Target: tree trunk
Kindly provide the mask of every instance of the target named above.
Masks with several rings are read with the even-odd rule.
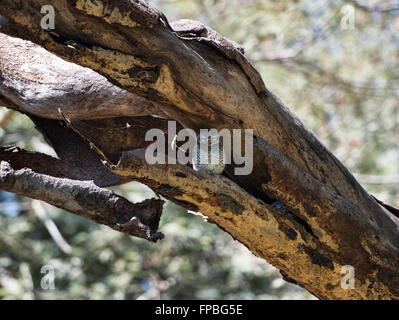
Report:
[[[192,210],[201,212],[254,253],[279,268],[286,279],[301,285],[319,298],[330,299],[399,299],[399,221],[393,208],[385,207],[368,194],[341,163],[265,86],[259,74],[245,57],[242,48],[198,22],[183,20],[169,24],[165,16],[143,1],[35,0],[16,1],[4,0],[0,2],[0,14],[10,20],[0,31],[36,43],[65,60],[60,59],[32,44],[2,35],[0,51],[0,101],[3,105],[28,114],[61,158],[48,169],[26,160],[26,153],[20,150],[17,157],[9,148],[0,152],[0,158],[12,166],[2,165],[8,177],[5,183],[0,171],[0,188],[34,197],[29,191],[10,186],[10,174],[20,178],[17,171],[26,168],[60,179],[66,177],[76,180],[94,180],[99,188],[135,180],[145,183],[166,198]],[[177,120],[182,127],[191,128],[197,131],[201,128],[253,129],[254,161],[253,172],[247,176],[232,176],[233,165],[226,169],[230,177],[200,174],[183,165],[148,165],[143,159],[142,150],[147,146],[143,133],[149,128],[157,127],[166,132],[168,119]],[[41,6],[50,4],[55,8],[56,18],[55,30],[49,32],[40,28]],[[354,267],[355,289],[343,289],[341,268],[346,265]],[[76,159],[82,149],[91,159],[83,170],[71,171],[70,167],[83,166]],[[138,214],[138,219],[148,227],[152,235],[156,234],[153,221],[144,221],[143,214]],[[66,142],[72,137],[78,141],[70,148]],[[62,114],[70,128],[62,126]],[[107,167],[101,165],[101,159],[106,160]],[[74,65],[70,62],[89,68],[94,71]]]

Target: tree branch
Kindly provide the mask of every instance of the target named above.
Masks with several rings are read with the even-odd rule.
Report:
[[[110,164],[110,168],[119,175],[128,177],[146,184],[159,194],[190,210],[199,211],[207,216],[209,221],[215,223],[245,245],[256,255],[265,259],[282,270],[299,284],[321,298],[335,297],[356,299],[368,297],[381,298],[386,294],[397,294],[398,282],[393,279],[399,264],[398,251],[389,243],[379,241],[396,235],[398,218],[390,214],[390,223],[379,229],[375,220],[363,219],[365,213],[358,207],[304,172],[277,150],[263,141],[258,141],[266,156],[265,168],[270,178],[261,185],[264,190],[279,201],[271,205],[254,198],[228,179],[222,176],[201,175],[184,165],[148,165],[144,158],[144,150],[125,152],[117,165]],[[342,290],[340,268],[345,265],[352,265],[356,271],[356,290]],[[376,282],[378,277],[379,285],[378,291],[370,288],[370,284]],[[308,272],[309,268],[324,276],[317,277]],[[326,294],[325,287],[330,288]]]
[[[10,0],[0,3],[0,13],[11,21],[1,31],[40,43],[47,49],[69,61],[88,67],[104,75],[113,83],[159,104],[169,118],[178,120],[183,126],[195,129],[204,128],[250,128],[259,136],[281,151],[300,167],[347,199],[359,205],[368,214],[371,208],[378,210],[374,202],[355,180],[348,185],[347,180],[350,173],[288,109],[281,101],[259,83],[259,75],[233,44],[205,28],[205,32],[190,38],[180,36],[173,32],[162,14],[142,1],[117,2],[113,1],[97,1],[95,6],[91,1],[82,0],[76,1],[54,0],[47,2],[53,6],[58,14],[56,28],[57,39],[32,21],[41,21],[40,0],[27,0],[22,8]],[[262,172],[262,161],[255,161],[253,175],[237,180],[243,187],[261,197],[263,192],[255,187],[262,181],[256,177]],[[68,46],[71,40],[77,42],[73,49]],[[198,25],[194,23],[191,27],[195,32]],[[101,36],[93,30],[102,30]],[[255,149],[255,160],[259,151]]]
[[[156,113],[154,103],[142,97],[119,88],[111,84],[106,78],[91,70],[65,61],[51,54],[44,49],[30,42],[0,34],[0,94],[10,100],[3,106],[9,106],[10,102],[18,105],[19,111],[26,112],[39,116],[51,119],[60,118],[58,111],[54,106],[62,106],[63,110],[72,119],[93,119],[117,116],[138,116]]]
[[[347,298],[358,299],[399,298],[398,268],[399,234],[398,220],[381,206],[358,183],[351,174],[289,110],[281,101],[265,88],[260,76],[247,60],[238,46],[200,23],[189,21],[169,24],[163,14],[152,8],[145,1],[77,0],[27,0],[23,2],[4,0],[0,3],[0,13],[10,20],[1,31],[36,42],[66,60],[92,69],[102,74],[114,84],[153,103],[155,114],[163,115],[197,131],[202,128],[254,129],[254,170],[250,176],[232,176],[232,181],[224,177],[201,176],[186,166],[150,166],[133,152],[124,152],[139,146],[124,145],[123,135],[112,141],[118,148],[111,148],[109,141],[99,141],[101,134],[79,122],[79,131],[86,130],[102,154],[112,154],[111,162],[122,154],[122,159],[118,166],[109,165],[118,181],[140,180],[165,197],[191,210],[202,211],[214,222],[246,245],[256,254],[265,258],[281,269],[287,278],[291,278],[321,298]],[[33,120],[61,157],[81,167],[78,156],[81,149],[68,144],[68,137],[73,137],[78,144],[88,146],[57,122],[50,122],[42,112],[41,117]],[[56,28],[52,33],[42,30],[37,22],[41,19],[40,8],[44,3],[53,5],[57,13]],[[348,263],[355,267],[356,290],[345,290],[340,286],[341,274],[340,267]],[[18,91],[1,91],[5,97],[20,104],[20,110],[33,109],[34,103],[22,105],[23,101],[15,99]],[[74,113],[73,120],[87,120],[87,110],[82,112],[82,118],[72,105],[66,116]],[[98,172],[104,172],[98,157],[86,153]],[[52,117],[68,96],[64,95],[51,110]],[[99,118],[110,115],[98,113]]]
[[[390,13],[391,12],[397,11],[399,10],[399,6],[391,5],[393,6],[382,6],[379,4],[372,7],[361,3],[360,1],[356,0],[348,0],[346,1],[352,4],[357,8],[367,12],[381,12],[385,13],[386,12]]]
[[[42,204],[40,200],[31,200],[31,206],[33,210],[36,215],[42,222],[48,231],[50,235],[53,239],[55,243],[60,249],[62,251],[68,255],[71,251],[71,247],[64,238],[57,227],[53,220],[50,218]]]
[[[27,168],[18,170],[14,170],[9,163],[5,161],[1,161],[0,166],[0,189],[17,194],[44,201],[57,207],[61,208],[88,219],[106,225],[115,230],[152,241],[156,241],[164,237],[157,230],[164,200],[150,199],[134,205],[124,198],[117,195],[106,189],[99,188],[89,181],[77,181],[69,179],[52,177],[47,175],[37,173]]]

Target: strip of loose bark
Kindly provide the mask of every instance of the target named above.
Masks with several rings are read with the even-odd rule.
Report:
[[[155,242],[163,237],[162,233],[157,231],[164,201],[157,199],[149,199],[137,204],[132,204],[126,199],[115,194],[109,190],[100,188],[89,181],[78,181],[67,179],[57,178],[42,174],[37,173],[27,168],[18,170],[14,170],[9,163],[5,161],[1,161],[0,166],[0,189],[17,194],[44,201],[57,207],[68,211],[98,223],[104,224],[113,229],[121,232]]]
[[[154,103],[133,93],[123,90],[112,84],[105,78],[92,70],[66,61],[53,55],[43,48],[30,42],[0,34],[0,94],[6,97],[15,104],[19,106],[19,110],[25,112],[52,119],[59,118],[57,106],[62,106],[64,111],[72,119],[93,119],[117,116],[137,116],[157,113]]]
[[[12,167],[16,170],[25,168],[29,168],[38,173],[44,174],[60,178],[67,178],[75,180],[91,180],[89,175],[82,175],[81,170],[74,170],[74,166],[69,164],[67,161],[61,160],[42,153],[34,152],[22,149],[13,145],[11,146],[0,146],[0,161],[3,160],[9,162]]]
[[[44,138],[53,148],[60,159],[65,162],[71,168],[70,172],[64,171],[66,175],[74,174],[76,180],[92,180],[98,186],[111,186],[120,184],[127,181],[122,181],[120,177],[109,171],[103,164],[98,154],[92,150],[89,143],[85,141],[77,134],[67,127],[64,122],[60,121],[41,118],[31,115],[29,115],[38,130],[42,133]]]

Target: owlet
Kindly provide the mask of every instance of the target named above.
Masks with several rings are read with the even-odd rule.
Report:
[[[193,149],[192,155],[192,159],[193,167],[195,171],[204,171],[210,174],[221,174],[225,167],[225,152],[223,146],[223,138],[219,135],[212,135],[208,136],[199,134],[197,137],[197,142]]]

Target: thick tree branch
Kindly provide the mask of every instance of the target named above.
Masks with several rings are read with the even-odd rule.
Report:
[[[398,268],[399,228],[398,220],[375,201],[358,183],[350,173],[288,109],[282,102],[264,87],[259,75],[242,53],[241,48],[200,23],[187,21],[169,24],[163,14],[152,8],[145,1],[77,0],[31,0],[21,1],[3,0],[0,4],[0,13],[10,20],[2,31],[37,43],[66,60],[92,69],[102,74],[115,85],[143,98],[145,105],[152,103],[154,113],[176,120],[183,126],[197,130],[203,128],[254,129],[254,170],[250,176],[232,176],[232,181],[223,177],[200,176],[185,165],[150,166],[140,158],[138,152],[124,152],[141,146],[130,143],[125,147],[122,134],[112,144],[101,139],[101,134],[84,122],[75,124],[96,146],[114,162],[122,153],[122,159],[118,166],[112,168],[121,181],[138,180],[150,186],[157,192],[189,209],[202,211],[213,221],[249,247],[256,254],[265,258],[281,269],[285,276],[293,279],[321,298],[350,298],[354,299],[399,298]],[[48,122],[44,117],[60,119],[56,114],[67,96],[63,95],[52,108],[47,108],[51,115],[35,110],[34,100],[15,99],[22,96],[18,90],[5,90],[6,86],[0,83],[1,94],[18,105],[19,110],[40,114],[41,118],[32,118],[61,158],[79,165],[73,144],[63,146],[69,136],[77,138],[69,131],[57,133],[61,125]],[[107,113],[93,105],[83,109],[81,118],[77,109],[71,104],[65,115],[73,120],[85,120],[96,111],[96,119],[118,115],[143,115],[142,109],[126,106],[121,109],[136,110],[138,114]],[[40,7],[52,4],[56,11],[56,31],[48,32],[40,28]],[[355,267],[356,286],[354,290],[345,290],[340,285],[341,276],[340,267],[348,263]],[[2,66],[3,79],[15,79],[10,70]],[[87,153],[98,170],[103,173],[98,157]],[[3,65],[7,66],[10,62],[2,56]],[[40,101],[44,104],[52,99],[48,97]],[[10,84],[8,88],[14,88],[19,81]]]
[[[18,170],[14,170],[9,163],[5,161],[1,161],[0,166],[0,189],[17,194],[44,201],[57,207],[61,208],[88,219],[108,226],[115,230],[152,241],[156,241],[164,237],[157,230],[164,200],[150,199],[134,205],[124,198],[119,196],[108,190],[99,188],[89,181],[77,181],[63,178],[59,178],[37,173],[27,168]]]
[[[265,259],[281,269],[298,283],[321,298],[336,297],[357,299],[367,297],[371,299],[382,298],[389,292],[397,294],[398,282],[394,280],[399,260],[398,250],[390,244],[379,239],[387,239],[387,233],[397,233],[396,217],[391,216],[392,224],[380,229],[375,221],[363,219],[364,215],[361,209],[301,170],[275,148],[261,141],[259,142],[267,157],[265,166],[270,178],[261,185],[267,192],[287,205],[283,205],[279,202],[270,205],[251,196],[228,179],[221,176],[200,175],[188,167],[179,165],[148,165],[144,158],[144,150],[123,153],[120,163],[110,166],[116,174],[134,179],[146,184],[158,193],[190,210],[202,212],[213,222],[244,244],[255,254]],[[343,290],[341,286],[341,268],[345,265],[352,265],[356,271],[356,290]],[[317,277],[308,272],[309,268],[321,275]],[[372,287],[374,282],[379,282],[378,290]],[[326,294],[325,287],[330,288]]]
[[[102,76],[90,69],[81,67],[63,60],[51,54],[44,49],[30,42],[0,34],[0,94],[10,100],[2,106],[10,106],[10,102],[18,105],[19,111],[25,112],[46,118],[55,119],[60,118],[56,106],[62,106],[63,110],[72,120],[76,117],[80,119],[94,119],[98,118],[147,115],[156,113],[154,103],[144,98],[114,86]]]
[[[142,1],[117,2],[113,1],[76,1],[54,0],[50,1],[30,0],[17,5],[14,1],[7,0],[0,3],[0,13],[11,21],[1,30],[34,41],[67,60],[86,66],[102,74],[119,86],[162,105],[162,111],[185,126],[195,129],[211,127],[218,128],[254,128],[254,133],[284,153],[298,165],[317,179],[325,183],[339,194],[359,205],[366,214],[373,216],[383,211],[351,176],[347,170],[318,140],[277,98],[258,83],[259,75],[242,56],[237,48],[210,30],[190,38],[180,36],[172,31],[163,15]],[[32,22],[41,20],[40,7],[45,4],[53,4],[57,15],[56,33],[58,37],[41,29],[40,25]],[[245,181],[238,181],[252,192],[262,180],[252,175]],[[254,172],[262,172],[261,162],[254,162]],[[72,49],[69,44],[72,39],[75,45]],[[195,23],[191,29],[198,30]],[[210,38],[203,39],[209,32]],[[103,30],[99,34],[94,30]],[[347,183],[348,177],[353,183]]]

